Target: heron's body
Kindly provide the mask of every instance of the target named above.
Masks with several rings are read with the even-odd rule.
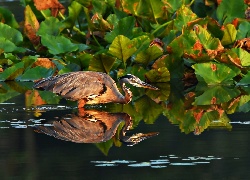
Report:
[[[99,72],[85,71],[80,71],[76,72],[72,72],[43,79],[37,82],[34,86],[34,88],[50,91],[59,95],[67,99],[74,101],[78,101],[78,106],[81,107],[87,104],[97,104],[113,102],[116,103],[126,103],[130,102],[132,95],[131,91],[125,86],[125,82],[128,82],[128,78],[124,78],[122,82],[120,80],[121,86],[125,94],[126,95],[122,95],[119,91],[115,82],[110,76],[104,73]],[[142,81],[138,80],[142,85],[140,86],[148,86],[145,88],[158,89]],[[132,75],[128,76],[136,77]],[[133,83],[137,85],[134,81]]]

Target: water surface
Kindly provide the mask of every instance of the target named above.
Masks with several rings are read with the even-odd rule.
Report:
[[[19,179],[43,179],[47,177],[51,179],[82,179],[86,178],[91,179],[99,178],[106,179],[150,179],[154,178],[161,179],[240,179],[238,178],[246,179],[249,177],[248,168],[250,164],[249,146],[250,134],[249,113],[239,113],[228,116],[231,121],[232,129],[228,130],[223,128],[207,129],[198,136],[193,133],[186,134],[180,132],[179,126],[171,124],[167,118],[161,114],[154,124],[146,124],[142,121],[132,130],[128,134],[143,132],[159,132],[159,135],[145,140],[133,146],[127,146],[123,143],[117,144],[112,143],[100,144],[76,143],[60,140],[53,137],[40,133],[34,131],[36,126],[42,125],[47,126],[49,121],[64,114],[75,112],[76,108],[63,103],[59,105],[42,105],[38,107],[27,107],[25,104],[25,97],[22,93],[0,104],[0,131],[1,135],[0,148],[1,155],[0,160],[1,164],[0,177]],[[42,116],[36,117],[37,108],[41,111]],[[109,145],[113,147],[104,147]]]

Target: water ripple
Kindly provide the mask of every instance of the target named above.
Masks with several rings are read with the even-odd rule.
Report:
[[[161,168],[166,168],[168,165],[173,166],[195,166],[201,164],[210,164],[212,161],[217,160],[221,160],[222,158],[209,155],[210,156],[193,156],[183,157],[179,157],[175,155],[171,154],[172,155],[163,155],[158,158],[160,159],[154,159],[147,161],[140,162],[128,160],[121,160],[101,161],[92,161],[90,162],[96,165],[94,166],[122,166],[126,165],[129,167],[133,167],[138,168],[142,167]]]

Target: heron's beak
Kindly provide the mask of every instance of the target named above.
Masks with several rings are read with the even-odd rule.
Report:
[[[135,86],[149,89],[154,90],[158,90],[160,89],[147,83],[143,81],[137,81],[137,82],[136,86],[134,83]]]

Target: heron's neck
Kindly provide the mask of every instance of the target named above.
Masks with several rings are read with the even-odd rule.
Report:
[[[124,95],[124,99],[125,103],[129,103],[131,101],[132,97],[132,93],[129,88],[128,89],[123,81],[121,84],[122,90],[123,90],[125,94]]]

